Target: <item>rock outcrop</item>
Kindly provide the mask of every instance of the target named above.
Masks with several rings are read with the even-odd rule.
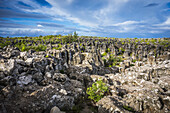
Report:
[[[35,51],[35,49],[30,49],[27,51],[22,51],[15,46],[16,45],[24,42],[18,39],[1,39],[2,42],[11,41],[11,45],[0,48],[0,113],[63,113],[65,112],[72,113],[76,105],[80,104],[85,97],[87,97],[86,92],[87,87],[89,87],[97,80],[101,79],[106,83],[109,88],[109,94],[105,96],[94,105],[97,106],[99,113],[132,112],[140,112],[147,113],[151,112],[156,113],[165,113],[170,111],[170,60],[170,49],[169,42],[165,43],[162,39],[147,39],[147,41],[143,39],[136,41],[136,39],[123,39],[89,38],[79,37],[77,42],[60,45],[60,40],[56,41],[47,40],[37,41],[25,39],[27,46],[45,44],[47,47],[45,51]],[[154,40],[154,43],[148,43],[148,40]],[[166,44],[161,45],[161,41]],[[90,111],[85,109],[81,111]],[[86,105],[84,108],[88,108]]]

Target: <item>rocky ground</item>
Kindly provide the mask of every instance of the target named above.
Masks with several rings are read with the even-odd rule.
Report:
[[[145,42],[135,42],[135,39],[124,40],[116,39],[103,39],[83,38],[79,37],[78,41],[62,45],[61,49],[52,49],[59,47],[57,42],[51,43],[52,42],[46,43],[47,47],[45,51],[35,51],[33,48],[26,51],[23,51],[14,45],[21,42],[18,40],[9,45],[0,48],[0,113],[89,113],[117,113],[121,112],[126,113],[132,112],[147,113],[166,113],[170,112],[170,50],[169,41],[163,45],[160,44],[158,39],[153,39],[155,40],[154,44]],[[86,89],[92,85],[95,81],[101,79],[107,84],[110,93],[96,103],[92,102],[87,98]],[[3,38],[0,42],[5,41]],[[37,44],[42,43],[44,42],[37,42]],[[29,45],[33,44],[32,41]],[[25,40],[28,42],[31,40]]]

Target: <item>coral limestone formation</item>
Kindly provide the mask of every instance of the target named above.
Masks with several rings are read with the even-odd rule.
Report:
[[[106,38],[92,37],[56,36],[52,37],[44,36],[42,37],[10,38],[1,38],[0,43],[0,113],[57,113],[94,112],[103,113],[126,112],[124,113],[133,112],[150,113],[156,112],[165,113],[170,111],[170,38],[144,39],[130,39]],[[102,84],[106,85],[104,91],[96,85],[95,90],[90,96],[97,95],[102,92],[101,100],[93,101],[88,98],[89,94],[86,93],[87,89],[93,86],[98,80],[102,82],[98,85]]]

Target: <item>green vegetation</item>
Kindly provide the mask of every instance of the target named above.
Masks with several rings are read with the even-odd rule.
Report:
[[[53,49],[60,50],[61,50],[62,46],[61,44],[58,44],[58,47],[53,47]]]
[[[123,107],[126,111],[127,110],[131,112],[135,112],[133,108],[129,107],[130,106],[123,105]]]
[[[59,69],[60,73],[64,74],[64,70],[60,70]]]
[[[137,61],[134,59],[131,61],[134,63]]]
[[[130,66],[136,66],[134,64],[130,64]]]
[[[63,44],[69,44],[75,42],[83,43],[83,38],[90,38],[99,39],[104,41],[107,38],[109,42],[109,43],[113,41],[111,40],[115,40],[115,45],[117,45],[120,47],[119,52],[121,53],[118,55],[122,55],[123,54],[125,50],[123,46],[121,47],[118,44],[124,45],[131,42],[132,43],[133,43],[135,48],[137,49],[141,42],[143,45],[143,43],[147,45],[148,46],[152,46],[150,45],[157,47],[155,46],[160,45],[164,48],[168,48],[170,46],[170,42],[169,38],[158,38],[146,39],[136,38],[132,39],[128,38],[124,39],[118,39],[118,40],[115,38],[99,37],[93,36],[83,36],[79,37],[77,33],[75,31],[72,35],[72,33],[65,36],[59,35],[53,35],[41,36],[41,35],[37,37],[26,37],[28,36],[22,37],[5,37],[7,38],[0,37],[0,47],[2,48],[9,45],[12,46],[18,47],[21,51],[27,51],[31,49],[33,49],[37,51],[45,51],[47,47],[46,48],[47,44],[58,44],[58,47],[54,47],[53,49],[55,49],[60,50]],[[111,51],[108,47],[103,55],[104,56],[105,56]],[[98,42],[100,40],[95,40],[95,42]],[[80,45],[81,47],[81,44]]]
[[[78,34],[76,32],[75,30],[73,37],[75,42],[77,40],[78,36]]]
[[[25,46],[27,45],[23,43],[19,43],[14,46],[17,47],[21,50],[19,51],[30,51],[28,50],[32,49],[36,51],[45,51],[47,47],[44,45],[40,44],[36,46],[35,45],[31,46]]]
[[[123,48],[119,48],[120,53],[121,51],[120,55],[124,55],[123,54],[125,51],[125,49]]]
[[[39,44],[39,45],[34,47],[34,50],[39,51],[45,51],[47,47],[41,44]]]
[[[105,51],[102,55],[102,57],[107,55],[107,53]]]
[[[165,47],[166,47],[170,46],[170,41],[168,40],[159,40],[159,44]]]
[[[91,85],[93,86],[88,88],[87,89],[86,93],[90,96],[87,97],[95,102],[97,102],[102,98],[103,98],[105,94],[108,90],[108,86],[101,80],[97,81]]]
[[[78,35],[75,30],[73,37],[72,34],[68,34],[67,36],[63,36],[61,39],[63,44],[64,43],[68,43],[77,42],[78,40]]]
[[[107,48],[106,53],[109,53],[111,51],[110,48]]]
[[[6,40],[5,42],[0,42],[0,47],[2,48],[11,44],[11,42]]]
[[[44,56],[47,58],[50,56],[48,55]]]
[[[104,61],[104,65],[105,67],[112,67],[112,66],[115,66],[119,64],[119,62],[122,62],[123,60],[121,57],[117,57],[111,54],[108,59],[105,59],[104,57],[102,57],[102,60]],[[102,55],[103,56],[103,55]]]
[[[122,48],[119,48],[119,52],[120,51],[124,52],[126,50]]]
[[[71,110],[72,111],[75,113],[80,113],[84,107],[83,107],[82,103],[84,102],[82,101],[80,102],[83,102],[77,105],[74,105]],[[83,98],[83,100],[84,100],[84,99]]]

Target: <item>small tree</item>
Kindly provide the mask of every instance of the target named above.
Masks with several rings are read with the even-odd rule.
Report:
[[[76,38],[78,37],[78,35],[75,30],[73,37]]]
[[[78,35],[75,30],[73,37],[73,42],[76,42],[78,37]]]
[[[97,81],[91,85],[93,86],[88,88],[87,89],[86,93],[89,95],[88,98],[93,100],[93,101],[97,102],[102,98],[103,98],[105,94],[108,90],[108,86],[101,80]]]

